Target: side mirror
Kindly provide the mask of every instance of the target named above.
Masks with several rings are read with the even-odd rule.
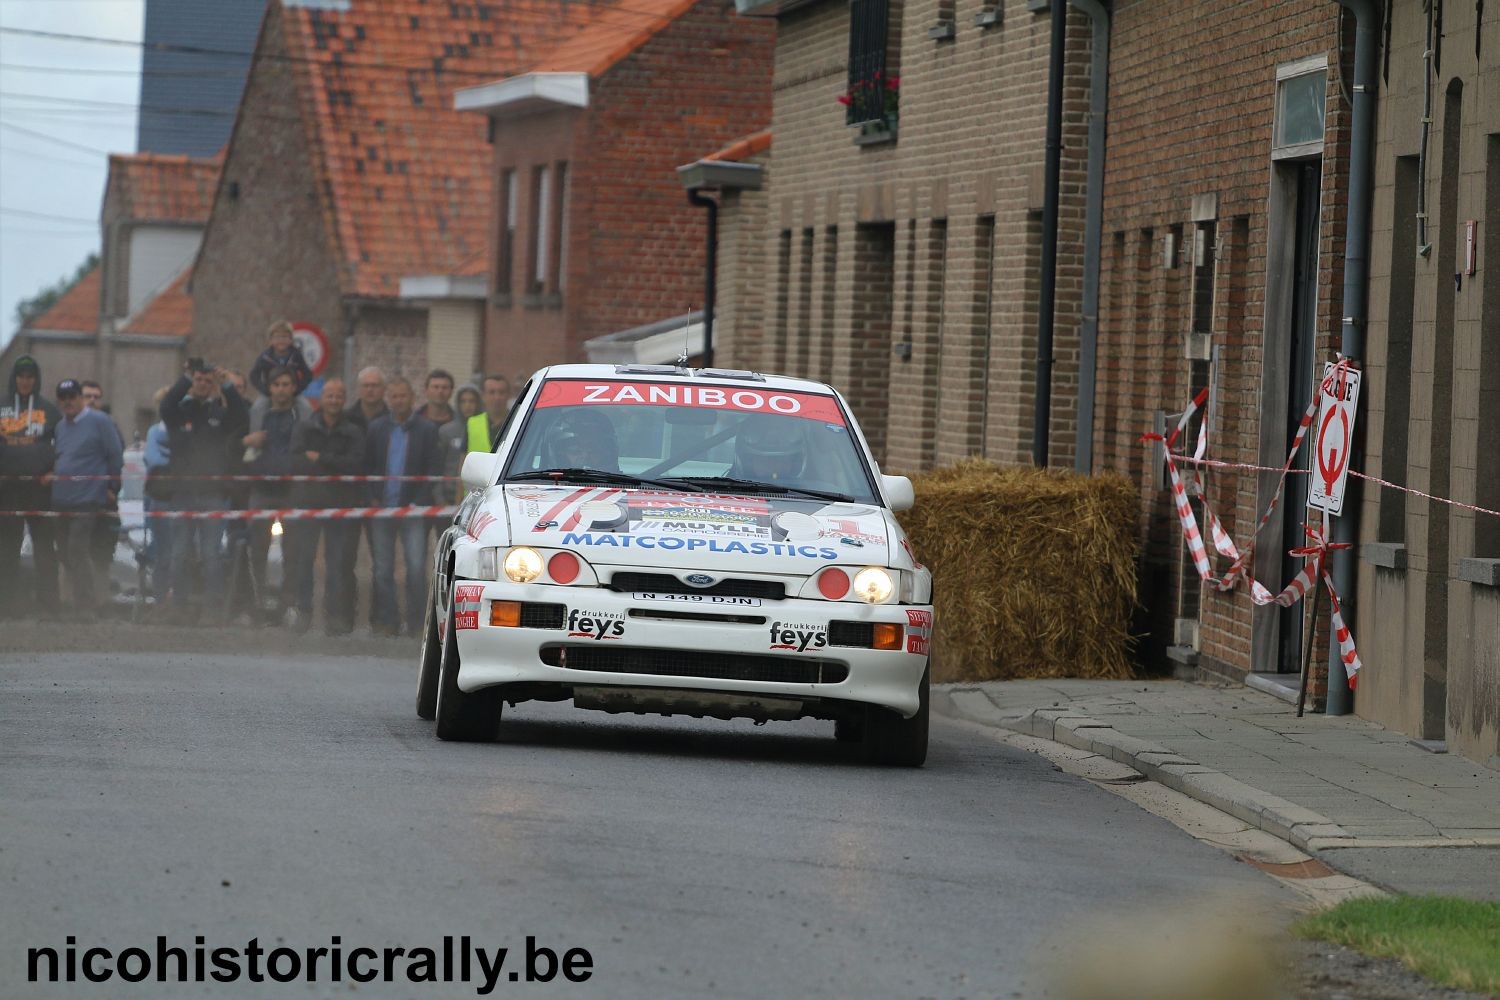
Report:
[[[911,509],[914,505],[915,497],[913,484],[909,478],[901,476],[882,475],[882,487],[889,506],[894,511],[903,511]]]
[[[497,470],[497,455],[486,452],[474,451],[467,454],[461,468],[460,478],[465,491],[483,490],[494,484]]]

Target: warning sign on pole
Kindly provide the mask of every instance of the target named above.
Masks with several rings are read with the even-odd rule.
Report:
[[[1335,516],[1342,513],[1350,464],[1361,372],[1346,364],[1325,363],[1324,376],[1320,384],[1320,406],[1317,418],[1311,482],[1307,506]]]

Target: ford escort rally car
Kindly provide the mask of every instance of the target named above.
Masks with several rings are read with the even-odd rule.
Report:
[[[837,739],[861,743],[868,760],[910,766],[923,764],[927,747],[931,582],[893,514],[914,503],[910,480],[881,473],[849,408],[836,390],[816,382],[748,372],[657,366],[564,365],[541,370],[523,388],[492,453],[469,453],[460,474],[468,493],[437,547],[421,655],[417,708],[444,740],[488,740],[496,737],[504,704],[549,699],[605,711],[782,721],[810,717],[833,720]]]

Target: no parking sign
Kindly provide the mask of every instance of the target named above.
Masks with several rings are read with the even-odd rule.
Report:
[[[1320,404],[1313,456],[1312,480],[1308,498],[1308,507],[1333,515],[1342,514],[1353,442],[1361,372],[1346,363],[1325,363],[1324,376],[1320,384]]]
[[[305,321],[294,321],[291,325],[295,344],[301,351],[314,377],[320,376],[327,365],[330,351],[327,337],[318,325]]]

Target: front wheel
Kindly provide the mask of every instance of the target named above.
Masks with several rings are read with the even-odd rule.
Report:
[[[454,619],[454,603],[450,598],[442,644],[438,676],[436,710],[436,736],[443,741],[492,742],[497,736],[503,704],[502,688],[494,687],[466,693],[457,684],[460,662]]]
[[[438,695],[439,676],[443,645],[443,637],[438,628],[439,616],[436,600],[436,587],[430,589],[424,624],[419,669],[416,711],[419,718],[430,721],[435,718]]]
[[[866,759],[872,763],[894,766],[919,767],[924,764],[927,752],[929,729],[929,702],[930,670],[925,670],[920,682],[918,711],[909,720],[888,709],[873,705],[867,707],[863,736],[863,748]]]

